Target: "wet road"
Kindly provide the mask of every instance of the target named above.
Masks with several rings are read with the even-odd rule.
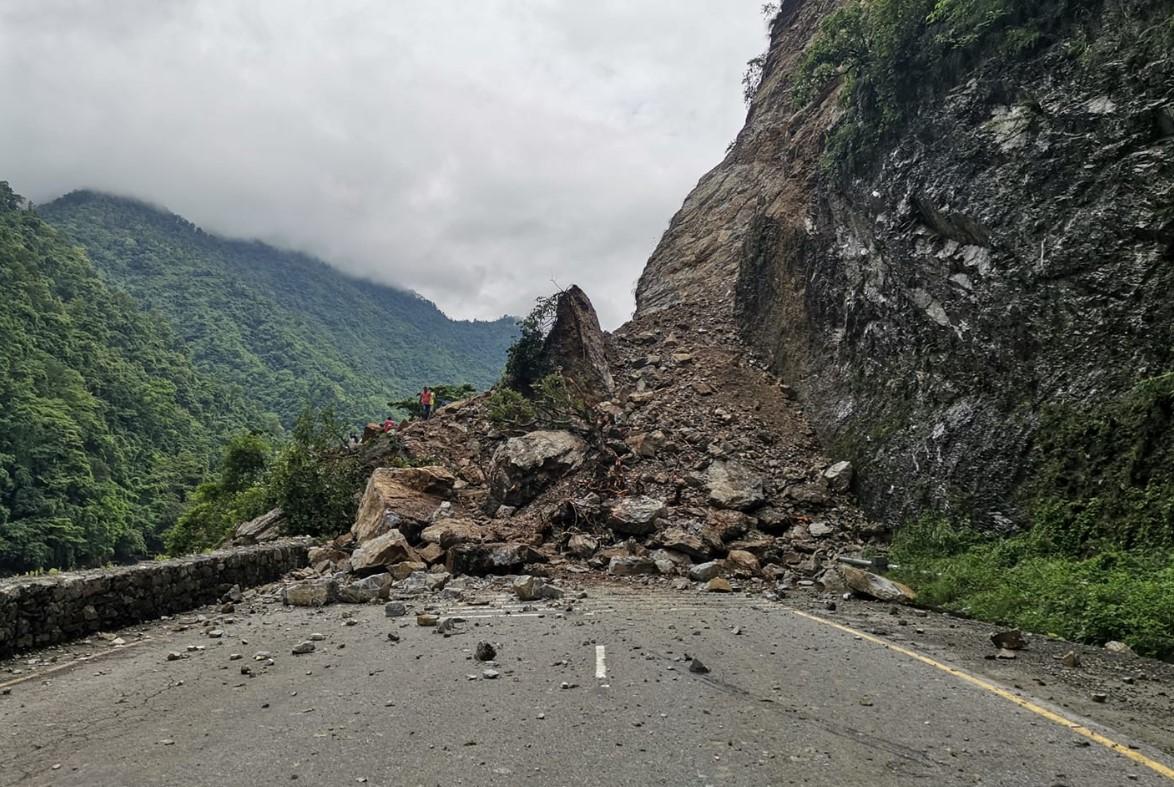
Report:
[[[149,638],[74,668],[15,685],[0,700],[0,784],[90,785],[365,784],[706,785],[1063,785],[1172,784],[1160,771],[1170,760],[1143,746],[1118,754],[1105,741],[1131,744],[1121,734],[1089,724],[1092,740],[1041,714],[1056,710],[1017,691],[1009,692],[1034,710],[909,655],[884,647],[865,633],[837,628],[788,607],[731,596],[647,592],[601,587],[567,610],[528,610],[499,596],[487,607],[449,608],[466,621],[448,638],[407,618],[387,620],[381,606],[335,606],[316,611],[259,605],[216,622],[224,636],[211,640],[199,626],[177,633],[174,621],[149,627]],[[497,645],[497,665],[476,662],[471,653],[480,639]],[[324,635],[313,654],[292,656],[289,649],[315,632]],[[711,671],[691,673],[685,656],[699,658]],[[272,653],[273,666],[253,659],[259,650]],[[186,658],[167,662],[168,651],[184,651]]]

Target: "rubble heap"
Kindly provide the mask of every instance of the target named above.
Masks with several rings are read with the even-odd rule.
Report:
[[[788,387],[742,354],[732,330],[719,315],[685,323],[664,312],[629,323],[612,335],[603,335],[587,297],[577,288],[565,294],[548,346],[575,347],[575,356],[561,367],[587,381],[575,387],[610,394],[567,417],[561,428],[504,429],[490,419],[489,394],[443,406],[428,420],[409,423],[401,432],[403,452],[420,467],[384,467],[372,473],[351,531],[312,551],[300,584],[286,589],[286,601],[294,604],[385,598],[394,590],[436,590],[454,575],[588,576],[594,572],[721,591],[754,584],[775,592],[791,583],[821,580],[829,587],[869,586],[825,575],[841,553],[859,553],[878,532],[850,499],[852,465],[824,456]]]

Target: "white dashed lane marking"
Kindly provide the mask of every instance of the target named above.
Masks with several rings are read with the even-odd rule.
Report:
[[[596,679],[606,679],[606,663],[605,646],[596,644],[595,649],[596,662],[595,675]]]

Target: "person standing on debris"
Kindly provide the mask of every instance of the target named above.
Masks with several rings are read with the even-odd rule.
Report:
[[[397,423],[391,418],[393,417],[388,416],[382,425],[382,431],[386,433],[390,432],[396,429]]]
[[[430,388],[425,386],[419,396],[419,402],[421,406],[422,418],[426,420],[430,417],[434,399],[434,395]]]

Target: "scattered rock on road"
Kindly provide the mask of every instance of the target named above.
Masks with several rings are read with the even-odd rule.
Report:
[[[497,655],[495,647],[490,642],[481,641],[477,643],[474,653],[475,658],[480,661],[491,661],[495,659]]]
[[[910,588],[903,584],[855,567],[840,564],[836,569],[848,587],[855,592],[881,601],[907,603],[916,600],[916,593]]]
[[[545,599],[556,599],[562,597],[562,591],[558,588],[547,584],[543,578],[535,576],[523,575],[514,580],[512,588],[519,601],[533,601]]]
[[[293,655],[302,655],[311,653],[315,651],[316,645],[311,641],[304,641],[294,646],[291,651]]]
[[[997,648],[1014,651],[1027,648],[1027,642],[1021,630],[1017,629],[1008,630],[997,632],[991,635],[991,641]]]

